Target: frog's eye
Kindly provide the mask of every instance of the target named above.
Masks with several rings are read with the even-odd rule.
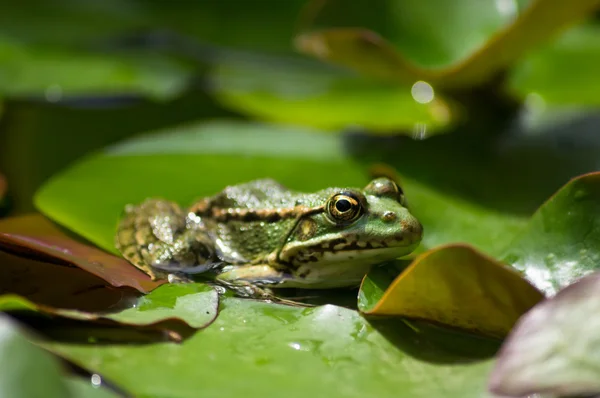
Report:
[[[357,219],[362,213],[362,206],[358,198],[350,193],[341,193],[335,195],[328,200],[326,207],[327,213],[332,220],[337,223],[348,223]]]

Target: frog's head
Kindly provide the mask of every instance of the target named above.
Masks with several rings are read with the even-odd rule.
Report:
[[[393,259],[410,253],[418,246],[422,236],[422,226],[406,207],[403,192],[393,181],[387,178],[379,178],[370,182],[363,190],[351,188],[347,189],[332,188],[316,194],[316,200],[321,200],[320,211],[306,214],[298,223],[279,253],[280,260],[296,266],[308,265],[323,266],[343,263],[347,266],[373,264]]]

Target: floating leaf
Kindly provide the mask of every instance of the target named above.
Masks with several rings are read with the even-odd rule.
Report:
[[[379,82],[363,79],[304,61],[264,56],[256,59],[237,57],[216,62],[210,74],[216,96],[223,104],[264,120],[288,123],[331,130],[342,130],[348,128],[363,128],[380,133],[385,132],[416,134],[425,131],[432,134],[451,123],[453,115],[447,102],[439,96],[431,95],[416,101],[409,88],[392,86]]]
[[[176,341],[188,336],[195,329],[206,327],[214,321],[218,313],[219,297],[215,289],[209,286],[200,284],[182,284],[178,285],[170,284],[155,290],[149,294],[138,299],[132,308],[128,308],[116,313],[95,313],[48,307],[50,306],[36,304],[21,297],[10,295],[0,296],[0,311],[32,311],[56,318],[63,318],[81,321],[93,322],[103,325],[126,327],[134,326],[141,330],[151,330],[168,331],[168,337]]]
[[[533,0],[524,8],[523,2],[503,2],[501,7],[494,1],[476,2],[466,0],[450,3],[440,0],[398,2],[391,0],[378,7],[377,11],[393,22],[385,27],[392,36],[393,44],[371,30],[354,26],[365,26],[355,21],[334,21],[334,25],[342,27],[304,33],[296,39],[297,46],[301,51],[325,60],[348,66],[363,73],[411,84],[418,80],[423,80],[435,86],[456,88],[476,85],[486,81],[525,53],[561,30],[595,10],[600,4],[597,0],[581,0],[566,2],[551,0]],[[365,9],[365,18],[374,14]],[[401,46],[400,52],[395,48],[396,44]]]
[[[0,359],[0,396],[15,398],[46,397],[70,397],[69,389],[62,377],[62,371],[57,360],[48,353],[28,341],[21,329],[5,315],[0,315],[0,352],[2,352]]]
[[[171,101],[166,102],[146,101],[137,101],[130,98],[78,98],[66,103],[52,103],[36,101],[11,101],[10,117],[3,120],[3,138],[0,144],[0,168],[10,182],[11,202],[15,215],[34,211],[33,196],[36,190],[54,174],[68,167],[84,154],[92,152],[123,139],[147,130],[165,127],[208,117],[212,118],[231,114],[216,104],[206,93],[196,91]]]
[[[596,227],[597,222],[596,215],[600,213],[600,173],[591,173],[573,179],[548,200],[532,217],[524,230],[517,236],[504,257],[504,262],[511,264],[520,271],[536,286],[547,293],[552,294],[582,277],[598,269],[600,232]]]
[[[215,121],[171,129],[123,142],[96,155],[85,159],[52,178],[36,195],[36,205],[48,216],[105,249],[116,253],[114,246],[114,229],[125,204],[138,203],[149,197],[166,197],[186,207],[201,197],[215,194],[228,185],[266,177],[274,178],[294,190],[312,192],[330,186],[364,186],[368,182],[366,170],[374,161],[411,166],[406,171],[423,171],[420,166],[426,166],[425,159],[439,159],[449,180],[461,174],[461,169],[470,170],[468,157],[460,152],[449,152],[448,144],[432,142],[437,146],[433,150],[410,145],[412,140],[400,143],[397,151],[394,141],[363,142],[361,137],[333,135],[305,128],[227,121]],[[525,222],[523,218],[500,212],[415,181],[403,175],[402,183],[411,207],[425,227],[424,245],[428,247],[447,242],[466,241],[489,252],[500,251]],[[194,181],[201,176],[202,184],[191,184],[182,181]],[[451,170],[446,166],[451,159],[457,167]],[[494,184],[490,192],[499,188]],[[117,191],[118,195],[105,195]],[[459,158],[466,163],[456,162]]]
[[[600,393],[600,381],[598,377],[598,369],[600,365],[600,353],[598,343],[598,334],[600,303],[600,273],[596,272],[569,286],[562,290],[554,297],[539,304],[521,319],[501,349],[498,360],[490,378],[490,389],[495,393],[504,396],[519,397],[536,393],[545,393],[564,396],[594,395]]]
[[[365,314],[371,316],[396,316],[421,319],[499,338],[506,336],[520,316],[526,312],[545,296],[523,279],[519,273],[489,257],[485,256],[468,246],[462,245],[453,245],[433,249],[417,257],[408,268],[404,270],[375,302],[373,298],[379,296],[380,291],[374,290],[371,274],[363,283],[360,307]],[[364,292],[365,284],[369,285],[369,292]]]
[[[161,281],[151,281],[149,277],[135,268],[125,260],[88,245],[75,241],[64,234],[50,222],[41,215],[29,215],[5,219],[0,222],[0,248],[28,255],[33,254],[52,261],[77,266],[93,274],[115,286],[130,286],[141,292],[147,292],[160,285]]]
[[[165,100],[177,96],[186,88],[191,77],[190,70],[172,60],[154,54],[96,54],[46,48],[33,48],[0,35],[0,54],[3,58],[0,68],[0,95],[14,97],[43,97],[50,102],[57,102],[66,97],[79,96],[97,96],[140,95]]]
[[[170,343],[139,346],[117,345],[92,346],[45,342],[44,347],[92,371],[104,375],[135,396],[168,396],[176,398],[195,397],[200,393],[209,395],[236,396],[252,391],[255,395],[268,396],[278,395],[284,390],[290,392],[292,397],[333,395],[338,396],[370,395],[375,394],[381,397],[397,397],[399,389],[407,395],[415,398],[436,396],[457,397],[479,397],[484,393],[486,376],[490,366],[488,362],[462,366],[432,364],[406,355],[375,330],[354,311],[330,305],[314,308],[300,308],[229,298],[224,300],[219,317],[210,327],[199,332],[179,345]],[[164,358],[160,365],[156,367],[156,358]]]
[[[510,73],[508,84],[509,90],[518,97],[535,101],[538,107],[550,107],[558,105],[600,106],[600,80],[597,74],[597,65],[600,65],[600,27],[595,25],[585,25],[573,28],[567,31],[556,40],[541,48],[533,51],[518,62]]]

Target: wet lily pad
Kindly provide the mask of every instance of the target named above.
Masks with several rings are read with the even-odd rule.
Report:
[[[153,54],[100,54],[76,52],[42,47],[35,48],[0,35],[0,51],[3,55],[4,62],[0,65],[0,92],[3,96],[43,98],[50,102],[58,102],[65,98],[77,96],[116,96],[123,95],[146,96],[159,100],[174,98],[187,88],[191,73],[189,69],[173,60]],[[78,73],[85,69],[85,74]]]
[[[12,295],[0,296],[0,311],[6,311],[33,312],[51,317],[88,322],[90,328],[95,324],[123,327],[134,327],[142,331],[147,330],[165,331],[164,337],[176,341],[180,341],[197,329],[203,328],[211,324],[217,316],[219,303],[218,293],[210,286],[199,284],[182,284],[180,285],[166,285],[133,302],[132,307],[113,313],[96,313],[49,307],[50,306],[37,304],[18,296]]]
[[[425,2],[416,0],[399,2],[390,0],[369,11],[367,1],[354,6],[354,12],[340,12],[340,2],[318,2],[325,5],[324,10],[315,5],[311,12],[317,16],[317,26],[326,25],[329,29],[315,29],[297,37],[297,47],[303,52],[331,62],[347,66],[366,74],[412,84],[418,80],[423,80],[435,86],[456,87],[472,86],[487,80],[529,50],[594,10],[598,5],[597,0],[581,0],[569,2],[558,2],[554,0],[518,1],[502,2],[488,1],[474,2],[467,0],[449,3],[442,0]],[[387,18],[387,24],[375,23],[374,18]],[[371,30],[373,25],[377,26],[381,34]]]
[[[415,95],[409,88],[392,86],[375,81],[365,79],[314,63],[303,60],[269,56],[255,57],[230,56],[215,64],[210,75],[213,90],[218,100],[227,106],[267,121],[289,123],[335,131],[351,128],[364,128],[377,133],[404,133],[418,136],[423,131],[433,134],[449,125],[455,117],[452,107],[439,95],[434,95],[433,91]]]
[[[26,256],[40,257],[47,261],[57,262],[79,267],[99,277],[115,286],[128,286],[136,289],[141,292],[148,292],[164,282],[150,280],[148,276],[135,268],[123,259],[107,253],[92,246],[75,241],[62,232],[46,218],[40,215],[29,215],[5,219],[0,222],[0,249]]]
[[[598,347],[598,312],[600,308],[600,273],[596,272],[569,286],[562,290],[554,297],[539,304],[521,319],[501,349],[498,360],[491,375],[489,387],[495,393],[503,396],[518,397],[538,393],[566,396],[593,395],[600,393],[600,382],[598,378],[598,368],[600,364],[600,353]]]
[[[370,316],[394,316],[421,319],[486,335],[499,338],[506,336],[520,316],[544,298],[543,294],[523,279],[522,275],[511,268],[495,260],[480,253],[468,245],[450,245],[429,250],[418,257],[389,284],[385,277],[387,272],[379,268],[370,274],[363,282],[360,293],[359,307],[364,314]]]
[[[600,214],[600,173],[591,173],[573,179],[548,200],[532,217],[527,225],[509,246],[503,260],[523,273],[535,286],[549,294],[553,293],[598,269],[600,232],[595,227],[597,222],[596,215]]]
[[[224,300],[222,312],[214,323],[181,344],[167,343],[133,347],[125,345],[111,346],[88,346],[45,342],[44,347],[90,370],[104,375],[135,396],[147,396],[196,397],[199,392],[210,395],[235,396],[249,392],[263,396],[279,395],[283,389],[292,397],[336,395],[334,396],[354,396],[362,394],[397,397],[399,390],[412,397],[446,396],[451,397],[480,397],[485,388],[485,376],[491,367],[489,362],[462,366],[434,364],[419,360],[405,354],[382,336],[354,311],[330,305],[307,309],[228,298]],[[155,358],[166,358],[157,367]],[[137,369],[132,372],[123,369]]]

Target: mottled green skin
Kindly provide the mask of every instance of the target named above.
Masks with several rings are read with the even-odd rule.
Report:
[[[269,179],[228,187],[215,196],[200,200],[186,211],[167,201],[152,199],[137,207],[129,207],[117,233],[117,246],[126,258],[153,277],[163,277],[169,273],[185,274],[200,273],[213,276],[215,280],[235,289],[239,294],[252,296],[263,295],[262,287],[330,288],[357,285],[371,265],[408,254],[414,250],[421,240],[422,226],[403,204],[403,195],[392,181],[381,178],[373,181],[365,189],[349,188],[329,188],[313,193],[294,192]],[[353,220],[341,220],[334,218],[336,198],[349,198],[357,203],[347,214],[357,214]],[[177,226],[177,230],[170,230],[171,226]]]

